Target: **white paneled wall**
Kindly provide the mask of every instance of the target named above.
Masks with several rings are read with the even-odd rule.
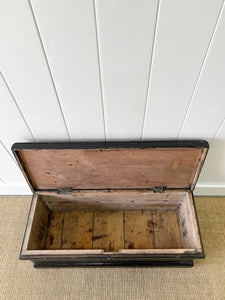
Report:
[[[200,72],[197,83],[194,90],[192,98],[191,98],[184,122],[180,132],[180,138],[188,138],[191,136],[194,138],[204,138],[209,140],[213,140],[223,121],[225,116],[225,7],[223,7],[216,29],[212,38],[211,44],[207,52],[206,58]]]
[[[159,14],[153,58],[148,97],[144,130],[144,138],[162,138],[173,137],[177,138],[190,100],[205,56],[210,43],[221,7],[222,1],[207,1],[203,0],[195,1],[182,1],[178,0],[164,1],[160,1]]]
[[[2,73],[11,91],[14,96],[21,111],[36,141],[43,140],[47,140],[57,136],[58,139],[65,140],[69,139],[57,96],[51,78],[48,67],[32,14],[28,0],[6,0],[1,2],[0,13],[0,39],[1,43],[0,52],[0,65]],[[4,105],[1,109],[5,109]],[[3,101],[7,101],[5,98]]]
[[[76,140],[90,140],[94,139],[105,140],[104,119],[98,58],[98,50],[96,36],[94,5],[93,1],[87,0],[77,0],[65,2],[60,0],[33,0],[32,3],[34,14],[52,74],[55,85],[64,114],[67,126],[71,139]]]
[[[19,140],[24,140],[32,142],[35,141],[24,118],[18,106],[14,97],[1,73],[0,75],[0,132],[0,137],[2,142],[8,151],[9,153],[11,150],[11,145],[15,142],[15,138]]]
[[[15,183],[14,182],[18,184],[23,184],[25,181],[18,168],[15,161],[14,160],[5,148],[3,144],[0,141],[0,154],[1,152],[0,161],[1,165],[0,172],[0,177],[2,181],[11,184]]]
[[[99,49],[100,63],[102,78],[103,100],[104,99],[107,140],[128,140],[133,139],[140,140],[141,138],[145,106],[151,56],[154,39],[154,35],[158,4],[156,0],[144,0],[140,1],[120,0],[96,0],[95,3]]]
[[[0,194],[12,194],[31,193],[11,153],[11,146],[14,142],[57,141],[180,139],[206,139],[212,144],[196,189],[198,194],[225,194],[225,9],[223,0],[170,0],[69,0],[0,0],[0,170]]]

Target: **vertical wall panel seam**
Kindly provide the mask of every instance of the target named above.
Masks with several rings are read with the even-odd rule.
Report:
[[[56,97],[57,101],[61,114],[65,127],[69,139],[71,142],[71,139],[69,131],[67,126],[65,117],[63,111],[61,103],[59,97],[54,80],[53,76],[47,56],[44,46],[44,44],[42,40],[40,31],[38,26],[33,8],[31,2],[31,0],[28,0],[31,12],[34,22],[36,28],[40,43],[44,56],[45,60],[48,70],[51,80]]]
[[[34,141],[36,141],[31,129],[22,112],[19,106],[13,93],[2,72],[0,72],[0,76],[1,76],[3,81],[7,88],[11,96],[14,103],[15,103],[16,107],[24,122]]]
[[[214,136],[210,144],[210,146],[211,146],[213,142],[214,142],[217,137],[217,136],[222,128],[225,122],[225,117],[218,127]]]
[[[105,140],[107,139],[106,122],[106,116],[104,103],[103,90],[102,80],[101,65],[100,54],[99,39],[98,28],[97,24],[97,20],[96,5],[95,0],[93,0],[94,18],[95,24],[96,40],[97,48],[98,64],[99,74],[100,88],[101,96],[102,110],[103,116],[104,128]]]
[[[0,139],[0,143],[4,149],[8,154],[18,168],[19,168],[19,167],[16,160],[15,160],[13,156],[9,151],[2,141]]]
[[[153,56],[154,58],[155,48],[155,44],[157,33],[158,23],[160,7],[160,0],[158,0],[157,7],[156,18],[154,30],[153,39],[151,54],[150,62],[149,67],[149,72],[148,76],[147,85],[146,97],[144,111],[142,127],[141,138],[143,140],[144,127],[146,118],[146,113],[148,104],[148,100],[150,87],[150,82],[152,74]]]
[[[180,139],[181,136],[190,110],[194,97],[194,95],[196,91],[202,74],[204,66],[205,66],[208,56],[209,53],[218,27],[224,8],[225,0],[224,0],[221,6],[221,8],[216,21],[208,46],[206,50],[205,55],[204,57],[198,73],[196,81],[194,85],[193,91],[192,91],[188,106],[184,116],[182,124],[178,135],[178,139]]]
[[[6,185],[6,184],[2,178],[0,178],[0,182]]]

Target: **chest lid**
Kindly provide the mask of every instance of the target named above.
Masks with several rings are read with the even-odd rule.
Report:
[[[73,142],[71,143],[17,143],[12,146],[13,152],[25,177],[33,191],[40,190],[55,190],[67,188],[74,189],[155,189],[164,187],[168,189],[189,189],[193,190],[202,167],[208,148],[208,143],[205,141],[152,141],[150,142],[112,142],[106,143],[102,142],[98,143],[94,142],[82,143]]]

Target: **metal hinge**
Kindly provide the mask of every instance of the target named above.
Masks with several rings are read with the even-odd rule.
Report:
[[[166,191],[167,187],[168,186],[157,186],[153,187],[153,192],[156,193],[162,193]]]
[[[65,187],[67,188],[58,188],[58,194],[72,194],[72,188],[71,188]]]

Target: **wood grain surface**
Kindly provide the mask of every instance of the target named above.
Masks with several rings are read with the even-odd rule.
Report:
[[[56,189],[60,187],[70,187],[74,189],[128,189],[130,188],[135,189],[152,188],[155,186],[166,186],[169,188],[189,188],[195,177],[201,156],[206,153],[202,153],[204,148],[146,148],[142,149],[138,148],[94,149],[26,149],[17,151],[17,155],[22,166],[34,190],[41,189]]]

